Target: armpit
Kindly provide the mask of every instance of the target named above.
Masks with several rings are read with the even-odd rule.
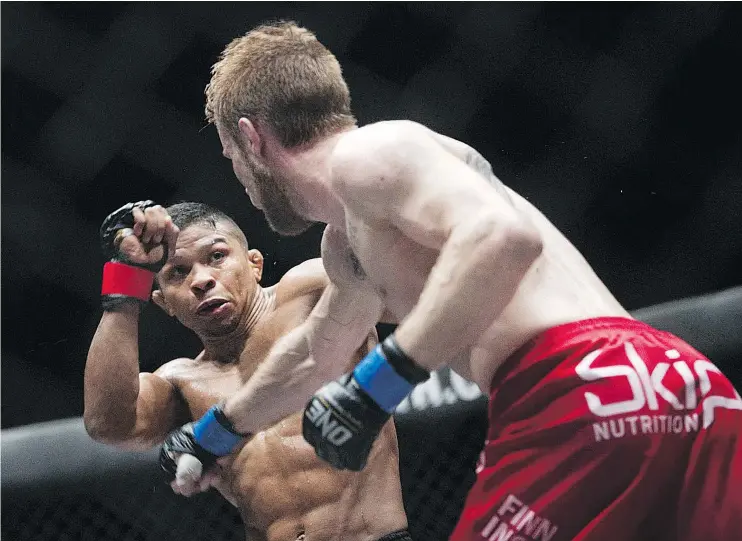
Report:
[[[357,278],[361,280],[365,280],[367,276],[360,262],[355,254],[352,249],[347,252],[347,257],[353,269],[353,273]]]
[[[331,281],[340,287],[356,287],[363,286],[366,282],[367,276],[360,261],[353,250],[346,234],[338,229],[327,226],[322,241],[322,255],[326,271]],[[349,234],[353,233],[350,227]]]

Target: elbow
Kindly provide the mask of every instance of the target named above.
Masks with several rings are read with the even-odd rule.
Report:
[[[129,436],[127,432],[121,429],[116,423],[112,423],[106,419],[99,415],[90,413],[86,410],[83,416],[84,427],[89,436],[94,440],[101,443],[112,445],[122,445],[128,442]]]
[[[86,410],[83,416],[84,426],[87,433],[93,440],[103,443],[109,443],[111,438],[111,431],[108,424],[98,416],[90,414]]]
[[[488,252],[494,264],[498,262],[507,261],[514,268],[520,268],[525,272],[541,254],[543,250],[543,239],[538,229],[526,219],[520,218],[513,218],[506,221],[497,216],[484,216],[477,220],[472,229],[473,234],[471,238],[472,245],[476,247],[475,250]]]
[[[537,228],[532,224],[525,220],[519,220],[505,226],[503,234],[504,238],[503,245],[514,262],[519,263],[524,265],[526,269],[543,253],[543,239]]]

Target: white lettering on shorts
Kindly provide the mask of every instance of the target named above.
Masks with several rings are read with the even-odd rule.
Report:
[[[589,410],[596,416],[609,419],[593,423],[593,434],[596,442],[641,434],[669,434],[687,432],[696,432],[700,429],[707,429],[714,421],[715,409],[722,408],[733,410],[742,410],[742,399],[737,391],[729,383],[726,392],[734,396],[722,396],[720,386],[713,388],[709,373],[715,373],[723,376],[718,368],[707,360],[699,359],[690,364],[680,359],[680,353],[676,349],[665,350],[665,356],[673,363],[663,362],[657,363],[651,371],[632,344],[628,342],[623,345],[628,364],[616,364],[598,367],[592,366],[604,350],[596,350],[585,356],[575,368],[577,375],[585,381],[595,381],[610,378],[621,378],[627,383],[631,392],[631,398],[607,403],[594,393],[587,390],[584,394]],[[671,368],[684,382],[684,391],[680,397],[664,385],[664,380]],[[677,414],[658,414],[659,410],[667,411],[668,404]],[[695,411],[699,405],[699,393],[701,410],[699,428],[699,412]],[[624,415],[631,413],[638,415]]]
[[[514,495],[509,494],[490,519],[480,533],[480,537],[489,541],[551,541],[559,527],[546,518],[538,515],[527,505]]]

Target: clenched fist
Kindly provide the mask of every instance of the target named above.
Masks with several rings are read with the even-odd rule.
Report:
[[[163,207],[150,201],[142,201],[134,203],[128,203],[107,216],[100,228],[100,238],[103,251],[109,261],[104,267],[101,295],[104,310],[115,310],[125,304],[138,301],[147,302],[150,295],[155,273],[159,271],[170,256],[174,253],[179,230]]]

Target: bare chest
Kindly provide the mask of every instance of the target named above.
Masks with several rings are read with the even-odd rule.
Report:
[[[404,318],[415,305],[431,270],[437,259],[439,252],[418,244],[405,236],[394,227],[370,227],[364,223],[349,221],[347,225],[348,240],[358,261],[359,271],[364,273],[385,301],[387,308],[399,318]]]
[[[312,304],[308,298],[298,297],[284,303],[267,316],[250,334],[246,340],[238,358],[233,363],[223,364],[208,361],[198,362],[180,373],[176,379],[177,385],[181,395],[194,419],[198,418],[213,405],[233,395],[253,374],[277,340],[304,321],[310,312]]]

